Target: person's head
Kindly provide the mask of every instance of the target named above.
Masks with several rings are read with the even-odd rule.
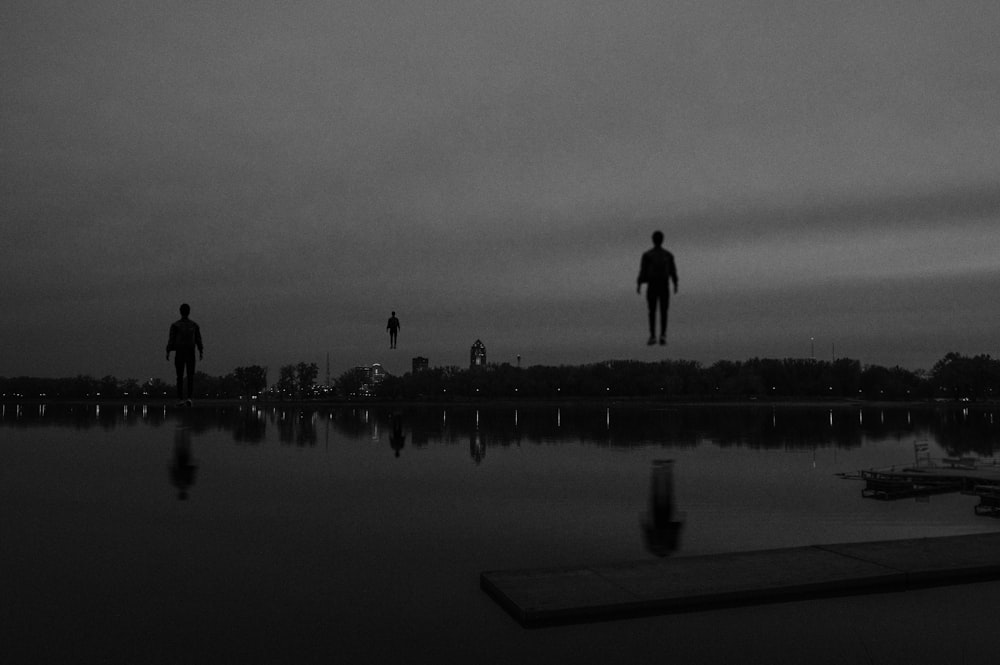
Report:
[[[662,245],[664,237],[663,233],[657,229],[652,235],[652,240],[654,245],[658,247]]]
[[[392,311],[391,314],[391,316],[395,317],[396,314],[395,311]]]
[[[190,306],[186,303],[181,305],[179,310],[182,317],[187,317],[190,312]]]

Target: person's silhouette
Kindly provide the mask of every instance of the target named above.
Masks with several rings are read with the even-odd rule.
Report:
[[[166,357],[169,362],[171,350],[175,352],[176,386],[178,400],[184,401],[184,374],[187,373],[187,402],[190,403],[193,393],[195,365],[195,349],[198,351],[199,359],[203,359],[203,346],[199,325],[189,318],[190,306],[185,303],[180,306],[181,318],[170,326],[168,342],[166,348]]]
[[[660,312],[660,326],[659,345],[665,345],[670,294],[670,283],[673,282],[673,292],[677,293],[678,279],[674,255],[662,247],[663,237],[662,231],[655,231],[652,236],[654,247],[643,253],[637,283],[637,293],[641,293],[641,284],[647,283],[648,322],[650,335],[648,345],[656,344],[656,331],[655,326],[657,305]]]
[[[396,315],[395,311],[392,311],[387,323],[387,329],[389,333],[390,341],[390,348],[395,350],[398,331],[400,328],[400,323]]]

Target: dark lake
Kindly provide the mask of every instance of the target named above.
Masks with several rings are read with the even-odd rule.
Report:
[[[927,444],[932,456],[992,457],[997,438],[996,411],[986,407],[954,408],[799,407],[577,406],[364,408],[84,406],[6,404],[0,419],[0,652],[20,662],[278,662],[293,655],[301,662],[338,657],[348,662],[400,657],[410,649],[434,650],[445,660],[534,651],[542,633],[522,630],[478,589],[478,575],[483,570],[596,563],[655,557],[646,538],[655,461],[672,460],[674,520],[683,522],[674,556],[824,543],[996,531],[1000,522],[974,514],[975,497],[953,494],[888,502],[861,498],[861,485],[835,474],[913,461],[916,444]],[[581,640],[587,627],[568,627],[558,639]]]

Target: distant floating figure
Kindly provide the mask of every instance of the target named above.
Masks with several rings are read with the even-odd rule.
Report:
[[[195,366],[195,349],[198,351],[199,359],[203,359],[203,346],[199,325],[189,318],[190,306],[184,302],[179,309],[182,318],[170,325],[168,342],[166,348],[166,357],[169,362],[171,350],[175,352],[176,387],[178,400],[190,406],[193,390]],[[186,370],[187,376],[187,402],[184,396],[184,376]]]
[[[192,461],[190,429],[186,427],[178,427],[175,432],[174,456],[170,469],[171,482],[178,490],[178,500],[186,500],[188,496],[188,490],[194,484],[197,467]]]
[[[396,315],[395,311],[392,311],[387,323],[387,329],[389,333],[390,341],[390,349],[395,349],[398,331],[400,328],[400,323]]]
[[[643,531],[647,548],[656,556],[665,557],[678,549],[680,533],[684,522],[675,518],[673,483],[673,460],[655,460],[652,466],[650,492],[650,508],[643,522]]]
[[[671,281],[673,282],[673,293],[677,293],[678,279],[674,256],[662,246],[664,237],[662,231],[655,231],[652,236],[654,247],[643,253],[637,283],[637,293],[641,293],[641,284],[647,283],[647,295],[649,334],[648,345],[653,345],[657,342],[655,325],[657,305],[660,312],[660,324],[659,345],[666,345],[666,337]]]

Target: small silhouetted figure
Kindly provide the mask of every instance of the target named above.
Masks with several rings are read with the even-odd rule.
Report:
[[[174,458],[170,468],[171,483],[178,489],[178,500],[186,500],[188,496],[188,489],[194,484],[197,467],[192,461],[190,430],[186,427],[178,427],[175,432]]]
[[[670,295],[670,283],[673,282],[673,292],[677,294],[678,278],[673,254],[662,247],[663,237],[662,231],[655,231],[652,236],[654,247],[643,253],[637,283],[637,293],[641,293],[641,284],[647,283],[648,320],[650,336],[647,344],[652,345],[656,343],[656,335],[655,322],[657,305],[660,312],[660,324],[659,345],[665,345]]]
[[[390,341],[390,348],[395,350],[398,331],[400,328],[400,323],[396,315],[395,311],[392,311],[387,323],[387,329],[389,333]]]
[[[650,507],[643,524],[643,531],[647,548],[656,556],[665,557],[678,549],[680,532],[684,522],[675,518],[673,483],[673,460],[655,460],[652,466],[650,492]]]
[[[390,437],[390,444],[395,453],[395,457],[399,457],[402,450],[405,446],[406,437],[403,430],[402,423],[402,416],[396,413],[392,418],[392,424],[393,428]]]
[[[168,342],[166,348],[166,357],[169,362],[171,350],[175,352],[176,386],[178,400],[184,401],[184,373],[187,372],[187,390],[188,402],[193,396],[193,389],[195,366],[195,350],[197,349],[199,359],[203,359],[203,347],[200,329],[197,323],[188,318],[190,311],[190,306],[185,303],[180,306],[181,318],[170,326]]]

